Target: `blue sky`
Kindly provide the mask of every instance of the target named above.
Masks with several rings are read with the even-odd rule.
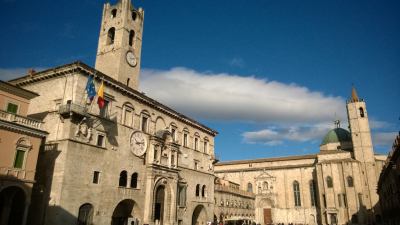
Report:
[[[373,138],[376,152],[386,154],[390,148],[394,136],[400,129],[399,83],[400,79],[400,1],[299,1],[237,0],[165,1],[135,0],[133,5],[144,7],[145,13],[142,59],[141,89],[148,95],[204,123],[220,132],[216,139],[216,154],[223,160],[307,154],[318,152],[321,140],[328,129],[333,127],[334,118],[342,119],[342,127],[346,127],[345,101],[349,96],[353,82],[356,86],[360,97],[365,98],[373,133]],[[4,80],[24,74],[27,68],[48,68],[79,60],[94,66],[103,1],[83,0],[36,1],[22,0],[1,0],[0,24],[2,28],[0,39],[0,76]]]

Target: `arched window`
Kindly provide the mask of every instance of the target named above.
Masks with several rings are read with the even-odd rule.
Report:
[[[252,194],[253,190],[252,185],[253,184],[249,183],[247,185],[247,192],[251,192]]]
[[[111,45],[114,44],[115,34],[115,28],[113,27],[108,30],[107,39],[107,45]]]
[[[204,153],[208,153],[208,145],[209,141],[207,137],[204,138],[203,147],[203,151]]]
[[[316,197],[315,186],[315,182],[312,180],[310,180],[309,184],[310,194],[311,206],[316,206]]]
[[[115,18],[117,15],[117,9],[113,9],[111,12],[111,18]]]
[[[349,187],[353,187],[354,185],[353,179],[352,176],[348,176],[347,179],[348,188]]]
[[[188,147],[189,130],[186,128],[184,128],[183,133],[183,145],[184,147]]]
[[[360,117],[364,117],[364,110],[361,106],[359,109]]]
[[[132,46],[134,45],[135,37],[135,31],[134,30],[130,30],[129,37],[129,46],[133,47]]]
[[[200,186],[198,183],[196,186],[196,196],[199,196],[200,194]]]
[[[206,189],[206,185],[203,185],[202,188],[202,197],[206,197],[206,194],[207,190]]]
[[[93,207],[91,204],[87,203],[82,205],[81,205],[79,209],[77,225],[92,225],[93,213]]]
[[[126,187],[127,185],[127,171],[123,170],[125,171],[123,171],[120,173],[119,184],[120,187]]]
[[[293,188],[294,196],[295,206],[301,206],[300,191],[299,183],[298,181],[294,181],[293,184]]]
[[[136,11],[132,11],[132,19],[134,22],[137,18],[137,12]]]
[[[263,184],[263,189],[266,190],[268,189],[268,182],[264,181]]]
[[[333,186],[333,181],[331,177],[329,175],[326,179],[327,186],[328,188],[332,188]]]
[[[199,150],[199,140],[200,138],[198,133],[195,133],[194,136],[194,147],[193,145],[194,150]]]
[[[133,173],[131,177],[131,185],[130,183],[131,187],[132,188],[137,188],[138,179],[138,175],[137,173]]]

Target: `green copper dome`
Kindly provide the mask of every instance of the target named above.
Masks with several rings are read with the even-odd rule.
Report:
[[[331,130],[325,135],[325,136],[321,144],[322,145],[329,144],[327,143],[345,142],[350,142],[351,140],[351,136],[350,132],[342,128],[336,128]]]

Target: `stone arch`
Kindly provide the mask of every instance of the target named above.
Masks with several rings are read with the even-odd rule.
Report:
[[[128,224],[128,221],[133,219],[135,216],[135,208],[137,208],[136,203],[134,200],[130,199],[124,199],[117,204],[113,211],[111,225],[124,225]]]
[[[206,224],[208,219],[206,210],[204,206],[202,205],[197,205],[193,211],[192,218],[192,225],[199,225]]]
[[[162,117],[157,117],[155,127],[155,132],[157,132],[161,130],[166,130],[167,128],[165,121]]]
[[[77,225],[92,225],[93,215],[94,208],[93,210],[93,205],[89,203],[83,203],[79,208],[78,214]]]
[[[275,205],[275,203],[273,199],[269,198],[263,198],[259,200],[258,204],[258,208],[273,208]]]
[[[1,205],[0,210],[1,220],[0,222],[4,222],[4,224],[8,224],[12,225],[17,224],[22,224],[25,218],[24,219],[25,210],[27,210],[28,201],[27,194],[25,189],[18,186],[8,186],[0,191],[0,201]]]
[[[157,177],[155,183],[153,193],[153,204],[152,208],[153,212],[152,216],[152,220],[155,221],[158,219],[160,222],[160,224],[167,223],[164,221],[170,221],[171,216],[172,218],[173,207],[171,207],[172,201],[177,196],[175,196],[171,185],[172,185],[166,178],[162,177]]]

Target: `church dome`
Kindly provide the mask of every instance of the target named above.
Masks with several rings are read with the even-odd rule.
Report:
[[[337,128],[330,130],[325,136],[321,144],[321,145],[325,145],[330,143],[334,143],[341,142],[339,143],[346,142],[351,142],[351,136],[350,132],[342,128]]]

